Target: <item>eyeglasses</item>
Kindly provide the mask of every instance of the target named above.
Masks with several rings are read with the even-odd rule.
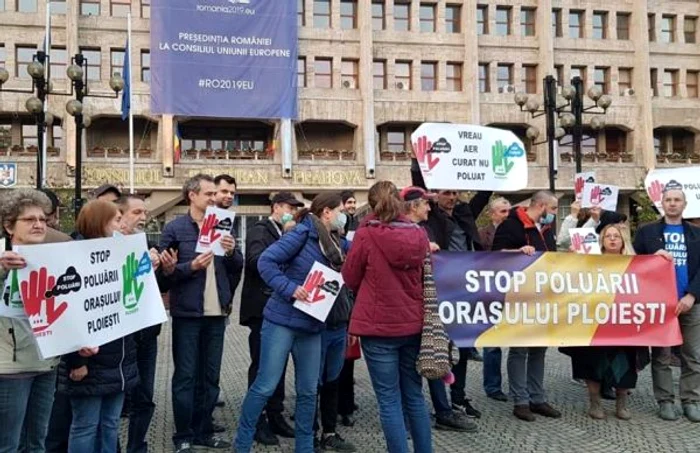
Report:
[[[44,217],[39,218],[35,217],[19,217],[21,218],[17,218],[17,221],[25,222],[32,225],[37,224],[46,224],[48,220]]]

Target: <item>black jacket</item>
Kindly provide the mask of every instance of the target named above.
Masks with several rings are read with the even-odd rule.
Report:
[[[700,298],[700,228],[699,228],[683,220],[683,227],[687,250],[687,259],[689,286],[687,292],[693,295],[698,299]],[[634,248],[636,253],[640,255],[651,255],[666,248],[663,234],[666,224],[664,218],[659,221],[645,226],[637,230],[634,242]]]
[[[488,203],[493,191],[480,191],[467,203],[457,203],[453,211],[451,220],[449,215],[442,210],[434,201],[430,203],[431,210],[427,221],[420,224],[427,230],[431,241],[436,242],[442,250],[448,250],[451,237],[454,230],[454,219],[466,235],[467,243],[472,242],[476,251],[485,250],[481,243],[480,235],[477,227],[476,220]],[[416,159],[412,159],[411,169],[412,185],[423,188],[427,190],[420,168]]]
[[[356,215],[352,215],[348,213],[347,216],[347,222],[344,229],[344,233],[346,234],[353,231],[356,231],[359,226],[359,221]]]
[[[77,352],[63,356],[58,371],[58,391],[69,396],[103,396],[133,389],[137,384],[139,379],[136,356],[136,347],[133,337],[130,335],[100,346],[98,354],[88,358],[81,357]],[[82,381],[77,382],[70,379],[70,371],[86,365],[89,373]]]
[[[281,224],[274,225],[270,219],[259,220],[247,233],[244,273],[240,310],[240,325],[249,326],[253,321],[261,322],[263,318],[263,310],[267,301],[272,294],[272,289],[267,286],[260,276],[258,269],[258,259],[266,249],[280,238]]]
[[[553,227],[554,223],[545,226],[539,231],[534,221],[527,216],[526,212],[526,208],[520,207],[512,208],[507,219],[498,226],[494,237],[492,251],[509,250],[516,250],[528,245],[534,247],[536,251],[556,251],[556,240]]]

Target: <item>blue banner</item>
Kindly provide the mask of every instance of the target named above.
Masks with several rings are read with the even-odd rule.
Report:
[[[297,4],[296,0],[152,0],[151,13],[151,113],[156,114],[169,114],[191,116],[249,118],[296,118],[297,114]]]

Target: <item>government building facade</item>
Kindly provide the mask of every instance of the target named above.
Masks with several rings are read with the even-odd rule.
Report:
[[[511,130],[525,141],[530,168],[528,191],[549,187],[547,144],[536,144],[525,136],[528,126],[536,126],[544,134],[544,118],[533,118],[514,104],[514,93],[523,92],[542,101],[544,76],[553,75],[563,87],[575,76],[583,78],[585,90],[595,85],[613,98],[602,129],[589,127],[592,116],[584,115],[583,170],[596,170],[600,182],[621,186],[621,210],[634,208],[629,194],[639,189],[647,169],[657,166],[676,166],[700,163],[700,68],[699,1],[589,0],[466,1],[460,0],[298,0],[299,54],[297,69],[299,113],[291,128],[291,166],[283,161],[280,145],[284,129],[278,120],[158,116],[150,114],[150,0],[53,0],[50,62],[52,92],[48,108],[56,119],[48,132],[48,187],[72,188],[76,161],[76,139],[82,141],[83,185],[86,191],[107,182],[128,186],[129,139],[127,122],[120,119],[121,99],[87,96],[83,108],[91,123],[79,139],[65,104],[72,96],[66,69],[73,55],[81,52],[88,60],[89,93],[110,96],[109,78],[123,72],[128,10],[132,15],[132,107],[135,117],[135,184],[138,192],[147,196],[151,213],[165,220],[184,211],[180,189],[184,179],[199,172],[234,175],[238,182],[238,232],[243,238],[247,224],[269,214],[269,193],[287,189],[308,200],[321,191],[354,189],[363,202],[368,187],[377,179],[391,179],[400,186],[409,185],[410,133],[422,122],[477,123]],[[4,88],[32,88],[26,69],[44,38],[46,6],[43,0],[0,0],[0,62],[11,74]],[[29,94],[0,92],[0,163],[17,163],[17,186],[33,186],[36,169],[37,126],[24,107]],[[572,194],[574,162],[570,136],[563,137],[557,153],[557,192]],[[175,134],[181,137],[181,154],[175,155]]]

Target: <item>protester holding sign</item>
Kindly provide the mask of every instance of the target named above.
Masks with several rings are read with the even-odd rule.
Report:
[[[368,198],[374,213],[364,219],[354,238],[353,246],[342,272],[347,285],[357,296],[350,324],[350,334],[361,336],[361,344],[379,407],[388,452],[408,452],[405,416],[412,436],[415,453],[432,453],[430,420],[422,392],[422,379],[415,368],[419,351],[423,318],[423,298],[422,269],[423,261],[429,251],[429,241],[424,231],[402,214],[403,209],[396,186],[388,181],[379,181],[370,188]]]
[[[336,232],[344,228],[346,221],[340,195],[336,193],[324,193],[315,197],[309,209],[303,209],[296,214],[297,226],[264,251],[257,262],[260,275],[273,292],[264,309],[261,333],[261,354],[259,371],[243,402],[235,444],[237,453],[247,453],[251,450],[257,422],[264,407],[278,385],[291,351],[295,365],[297,394],[295,418],[295,451],[301,453],[312,453],[314,449],[313,428],[319,373],[322,361],[322,332],[326,324],[292,306],[295,300],[311,303],[316,287],[305,285],[309,273],[315,262],[334,268],[340,268],[345,260],[346,241],[340,238]],[[316,279],[316,286],[324,283]]]
[[[571,235],[570,230],[576,228],[596,228],[600,220],[601,210],[599,207],[587,208],[581,208],[580,201],[576,200],[571,205],[570,210],[570,214],[565,217],[562,222],[557,237],[557,250],[566,252],[570,251],[571,243]]]
[[[664,216],[660,221],[645,226],[638,230],[634,243],[635,249],[639,254],[660,255],[674,263],[676,272],[676,284],[679,303],[677,308],[683,341],[681,352],[680,396],[684,414],[691,422],[700,422],[700,304],[696,303],[700,293],[700,229],[683,220],[683,213],[687,206],[686,195],[681,185],[668,183],[665,187],[661,196]],[[671,348],[652,348],[652,374],[655,396],[659,405],[659,417],[670,421],[679,419],[675,406],[674,381],[670,365],[671,355]]]
[[[541,191],[534,194],[528,208],[518,207],[512,209],[510,216],[497,228],[492,250],[518,251],[530,255],[538,251],[556,251],[554,228],[558,206],[558,201],[555,195],[547,191]],[[535,414],[553,418],[560,418],[562,414],[546,402],[544,387],[545,347],[512,347],[509,349],[508,368],[510,394],[514,401],[514,416],[525,421],[535,421]]]
[[[133,389],[138,381],[138,370],[136,362],[136,348],[133,337],[130,335],[101,346],[97,354],[88,358],[79,353],[73,353],[63,356],[59,369],[58,391],[69,396],[73,416],[69,436],[68,453],[80,453],[90,451],[113,453],[117,451],[119,421],[125,394]],[[119,232],[121,216],[115,204],[100,200],[93,200],[82,208],[76,222],[76,230],[83,239],[92,239],[110,237]]]

